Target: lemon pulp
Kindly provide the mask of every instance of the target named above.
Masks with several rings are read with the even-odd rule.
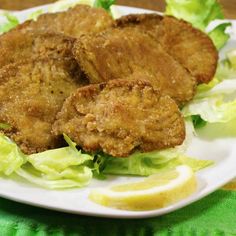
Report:
[[[121,185],[113,186],[109,188],[96,188],[92,190],[89,196],[91,200],[99,204],[110,207],[115,208],[127,210],[151,210],[164,207],[180,200],[187,197],[191,194],[196,190],[197,184],[196,178],[191,168],[187,166],[183,165],[170,170],[153,175],[148,177],[143,180],[138,182],[125,184]]]

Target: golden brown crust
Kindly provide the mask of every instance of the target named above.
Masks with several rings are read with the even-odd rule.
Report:
[[[134,27],[138,26],[139,29],[147,30],[151,30],[155,29],[158,24],[163,20],[163,16],[156,14],[132,14],[124,16],[123,16],[116,20],[116,27]]]
[[[87,5],[82,5],[80,4],[64,12],[50,13],[40,15],[36,21],[30,20],[32,21],[27,21],[21,25],[20,25],[13,30],[20,30],[24,31],[38,30],[42,31],[47,32],[61,33],[67,36],[75,37],[76,38],[84,34],[91,33],[97,33],[102,31],[108,28],[113,26],[114,22],[112,18],[104,9],[100,8],[93,8]]]
[[[218,52],[209,36],[199,30],[195,28],[190,24],[185,21],[181,20],[177,20],[176,18],[167,16],[169,17],[165,17],[157,29],[155,36],[164,48],[167,51],[186,68],[190,71],[193,76],[197,79],[198,83],[207,83],[212,80],[215,74],[217,65],[218,57]]]
[[[63,59],[52,59],[47,58],[34,61],[27,61],[6,66],[0,70],[0,122],[10,124],[11,128],[7,130],[4,130],[4,133],[15,141],[25,153],[29,154],[44,151],[48,149],[58,147],[60,143],[58,138],[51,134],[51,126],[55,119],[56,115],[60,110],[65,99],[80,86],[84,84],[81,80],[78,65],[74,60],[65,58]]]
[[[113,156],[119,157],[123,157],[127,156],[135,150],[145,151],[146,152],[175,146],[181,144],[185,137],[185,133],[184,122],[180,112],[175,102],[167,96],[162,96],[159,92],[155,91],[149,82],[134,79],[132,80],[114,80],[99,84],[87,86],[79,89],[68,98],[64,104],[62,110],[57,116],[57,120],[53,126],[53,130],[57,135],[65,133],[73,140],[85,150],[91,152],[102,151]]]
[[[38,59],[48,57],[58,58],[61,57],[73,57],[72,53],[72,49],[74,41],[74,38],[68,37],[61,34],[51,33],[45,33],[38,31],[34,31],[24,32],[19,30],[15,30],[0,36],[0,68],[11,63],[15,63],[22,60]]]
[[[198,83],[208,83],[213,77],[215,73],[218,59],[218,53],[212,41],[206,34],[195,28],[190,24],[182,20],[179,20],[174,17],[168,16],[164,16],[164,17],[153,14],[133,14],[122,17],[116,21],[117,23],[117,27],[134,27],[139,30],[145,30],[162,45],[164,49],[187,69],[197,79]]]
[[[114,79],[126,79],[138,74],[151,82],[155,89],[160,89],[163,94],[169,95],[180,104],[182,104],[192,99],[195,93],[196,81],[194,77],[177,61],[165,51],[159,43],[147,34],[132,27],[127,27],[123,28],[113,28],[96,35],[85,35],[76,41],[73,51],[75,57],[82,69],[86,74],[91,83],[99,83]]]

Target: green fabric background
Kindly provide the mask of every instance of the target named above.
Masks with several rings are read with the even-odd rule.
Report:
[[[104,236],[109,235],[126,236],[149,236],[154,235],[159,236],[189,236],[221,236],[236,235],[236,192],[220,190],[193,204],[175,212],[159,217],[147,219],[126,220],[89,217],[67,214],[46,210],[17,203],[1,198],[0,199],[0,236],[43,236],[47,235],[58,236],[70,236],[74,235],[85,236]]]

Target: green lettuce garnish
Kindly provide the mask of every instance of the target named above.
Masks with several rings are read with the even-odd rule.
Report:
[[[219,96],[214,96],[216,97],[200,99],[196,99],[183,109],[183,114],[186,116],[198,115],[205,121],[209,123],[227,123],[236,118],[236,100],[234,101],[228,102],[224,102],[223,97]]]
[[[231,26],[231,23],[223,23],[219,25],[214,29],[208,33],[209,36],[212,40],[217,49],[218,49],[222,48],[229,39],[230,37],[230,35],[226,33],[225,32],[228,27]]]
[[[23,154],[15,143],[5,136],[1,134],[0,139],[0,173],[9,176],[14,173],[19,176],[32,183],[49,189],[62,189],[78,187],[83,187],[89,184],[92,178],[105,179],[107,174],[112,174],[147,176],[171,168],[184,164],[188,165],[195,171],[206,167],[212,164],[212,161],[198,160],[187,157],[183,154],[183,148],[176,148],[160,151],[155,151],[147,153],[143,153],[137,152],[126,158],[121,158],[113,157],[103,153],[99,153],[94,155],[85,154],[76,148],[76,144],[69,139],[66,135],[64,137],[69,146],[62,148],[50,150],[36,154],[28,155]]]
[[[220,5],[217,0],[166,0],[167,5],[165,13],[187,21],[191,23],[195,27],[205,32],[206,32],[209,25],[213,20],[220,19],[224,19],[223,12]],[[209,35],[213,41],[216,47],[219,49],[225,45],[229,38],[229,35],[225,32],[227,27],[231,25],[231,23],[223,23],[213,28],[209,34]]]
[[[76,149],[75,145],[66,135],[65,138],[69,146],[62,148],[50,150],[43,152],[35,154],[29,155],[24,155],[20,150],[17,145],[5,136],[0,134],[0,172],[6,175],[10,175],[14,173],[22,177],[28,181],[46,188],[56,189],[60,188],[64,188],[81,187],[88,185],[92,178],[92,169],[87,166],[87,162],[91,161],[93,158],[91,155],[84,154],[80,151]]]
[[[19,23],[19,20],[12,14],[4,12],[4,13],[1,14],[2,17],[3,15],[6,19],[6,22],[0,25],[0,34],[7,32],[12,29],[16,27]]]
[[[205,84],[199,85],[197,89],[197,93],[194,99],[182,109],[182,112],[185,117],[198,117],[202,120],[209,123],[227,123],[233,120],[235,120],[236,116],[236,69],[235,65],[236,59],[236,49],[229,51],[226,55],[226,59],[220,62],[217,70],[216,77],[209,84]]]
[[[110,12],[110,8],[114,3],[115,5],[115,0],[95,0],[94,3],[94,7],[100,7],[104,9],[109,12]]]
[[[0,134],[0,173],[2,173],[8,176],[9,175],[10,175],[19,169],[26,161],[26,157],[20,150],[17,145],[8,138],[2,134]]]
[[[201,128],[205,126],[206,126],[207,122],[206,121],[202,119],[200,115],[192,115],[191,117],[193,124],[194,128],[197,129]]]
[[[170,169],[179,165],[185,164],[190,166],[194,171],[204,168],[212,164],[212,161],[203,160],[199,160],[192,158],[187,157],[183,154],[175,149],[169,149],[161,151],[155,151],[147,153],[142,153],[138,152],[133,154],[126,158],[115,158],[105,154],[99,154],[98,160],[101,164],[100,171],[105,174],[125,175],[148,176],[157,173],[163,170]]]
[[[41,9],[39,10],[38,10],[32,13],[28,16],[28,20],[32,20],[36,21],[39,16],[45,12]]]
[[[236,78],[236,49],[233,50],[231,50],[226,53],[226,61],[228,64],[230,68],[232,68],[233,71],[234,69],[234,74]]]

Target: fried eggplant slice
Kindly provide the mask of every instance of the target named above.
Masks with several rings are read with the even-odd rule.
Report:
[[[102,31],[114,25],[114,21],[112,18],[104,9],[100,8],[93,8],[87,5],[78,5],[64,12],[50,13],[44,14],[38,17],[37,21],[31,20],[26,22],[20,25],[13,30],[21,30],[25,31],[38,30],[42,31],[47,32],[61,33],[65,35],[77,38],[83,34],[92,33],[97,33]]]
[[[21,60],[39,59],[40,58],[51,57],[55,58],[64,57],[73,57],[72,53],[72,49],[74,41],[74,38],[68,37],[62,34],[50,33],[45,33],[38,31],[33,31],[25,32],[18,30],[13,31],[0,36],[0,68],[9,64],[18,62]]]
[[[183,104],[192,99],[195,93],[196,81],[194,77],[177,61],[165,51],[159,43],[147,34],[136,30],[132,27],[126,27],[121,29],[117,28],[110,29],[95,36],[93,35],[85,35],[80,37],[75,43],[73,51],[75,57],[79,64],[91,83],[99,83],[114,79],[125,79],[131,77],[135,74],[139,74],[147,80],[149,80],[154,87],[161,90],[163,94],[168,95],[175,99],[179,104]]]
[[[145,31],[149,33],[162,45],[164,49],[188,70],[197,79],[198,83],[208,83],[213,77],[215,73],[217,65],[218,57],[218,53],[211,39],[203,32],[195,28],[190,24],[182,20],[179,20],[174,17],[166,16],[163,17],[159,15],[155,14],[133,14],[122,17],[116,21],[117,26],[122,28],[127,27],[133,27],[139,30]]]
[[[63,58],[65,59],[44,59],[13,64],[3,67],[0,71],[0,123],[4,123],[10,125],[10,129],[2,130],[4,133],[18,144],[23,152],[29,154],[55,148],[59,146],[60,140],[51,133],[51,127],[55,120],[57,114],[60,110],[65,99],[80,86],[86,82],[81,81],[78,65],[74,60]]]
[[[176,103],[168,96],[162,95],[156,90],[154,90],[150,83],[145,81],[132,79],[134,80],[114,80],[104,83],[91,85],[80,88],[71,96],[65,101],[61,112],[57,115],[57,120],[53,126],[53,130],[57,135],[65,133],[80,146],[85,150],[91,152],[102,151],[115,157],[125,157],[136,150],[144,152],[173,147],[182,143],[185,137],[185,128],[183,119]]]

